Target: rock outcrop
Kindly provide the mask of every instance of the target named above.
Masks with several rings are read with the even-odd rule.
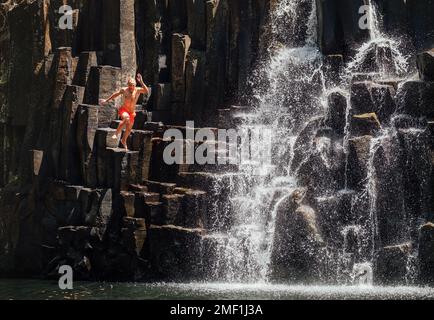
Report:
[[[324,54],[348,54],[358,45],[369,38],[369,23],[374,23],[369,20],[369,10],[362,8],[367,8],[368,1],[358,0],[351,1],[339,0],[317,0],[318,32],[319,42],[321,50]],[[414,47],[419,50],[430,49],[434,44],[434,34],[432,30],[434,10],[433,4],[431,0],[371,0],[377,7],[379,12],[384,18],[385,31],[396,36],[408,35]]]
[[[0,143],[0,203],[0,236],[1,250],[0,273],[20,275],[40,274],[53,275],[61,264],[71,264],[80,279],[186,279],[198,279],[201,274],[201,240],[207,229],[216,227],[217,216],[207,215],[207,206],[216,204],[211,197],[212,190],[206,185],[192,185],[177,176],[183,172],[216,171],[212,166],[166,166],[162,159],[165,143],[161,133],[175,124],[182,130],[186,120],[194,120],[196,125],[216,126],[218,122],[218,109],[224,109],[240,99],[258,50],[270,5],[270,1],[171,1],[89,0],[53,1],[43,0],[1,4],[1,34],[0,129],[3,137]],[[98,103],[125,84],[128,77],[134,77],[137,71],[143,74],[145,82],[152,88],[152,96],[139,101],[134,129],[128,141],[129,152],[119,148],[119,142],[111,139],[116,127],[118,100],[104,107]],[[72,7],[72,29],[62,28],[59,23],[61,4]]]
[[[309,282],[317,282],[321,280],[321,273],[324,256],[324,243],[318,228],[316,213],[312,208],[302,204],[305,190],[296,190],[281,201],[278,206],[276,221],[276,229],[273,242],[273,250],[271,254],[270,276],[274,281]]]

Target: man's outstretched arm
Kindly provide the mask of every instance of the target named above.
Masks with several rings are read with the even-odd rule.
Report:
[[[139,89],[139,92],[145,94],[149,94],[149,88],[144,84],[143,79],[141,75],[142,74],[137,74],[137,80],[140,85],[142,88]]]
[[[119,96],[123,94],[123,89],[122,89],[117,92],[113,93],[109,98],[105,100],[103,99],[100,100],[100,104],[103,105],[107,104],[110,101],[115,99]]]

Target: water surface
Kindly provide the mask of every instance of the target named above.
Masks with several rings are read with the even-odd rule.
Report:
[[[74,290],[60,290],[56,281],[30,280],[20,280],[2,279],[0,283],[0,299],[40,299],[70,300],[74,299],[81,300],[146,300],[153,299],[198,300],[202,299],[225,300],[231,299],[250,300],[294,300],[307,299],[324,300],[337,299],[341,300],[352,299],[434,299],[434,288],[424,287],[407,287],[403,286],[395,287],[363,286],[315,286],[258,284],[198,283],[177,284],[173,283],[109,283],[87,282],[74,282]]]

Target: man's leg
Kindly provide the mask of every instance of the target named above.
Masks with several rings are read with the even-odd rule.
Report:
[[[129,119],[129,117],[128,113],[123,113],[121,116],[122,121],[120,123],[116,131],[115,135],[112,136],[113,139],[118,139],[120,136],[123,128],[126,124],[127,121],[125,120]]]
[[[123,146],[127,149],[127,140],[130,134],[134,124],[134,120],[131,120],[129,116],[128,119],[126,122],[126,129],[123,137],[121,142]]]

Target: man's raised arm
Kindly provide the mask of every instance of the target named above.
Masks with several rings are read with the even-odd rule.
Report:
[[[144,84],[143,79],[141,74],[139,74],[141,73],[137,74],[137,80],[140,85],[142,88],[139,89],[140,93],[147,94],[149,94],[149,90],[147,86]]]
[[[122,89],[117,92],[113,93],[109,98],[105,100],[103,99],[100,100],[100,104],[103,105],[107,104],[109,101],[113,100],[119,96],[123,94],[123,89]]]

